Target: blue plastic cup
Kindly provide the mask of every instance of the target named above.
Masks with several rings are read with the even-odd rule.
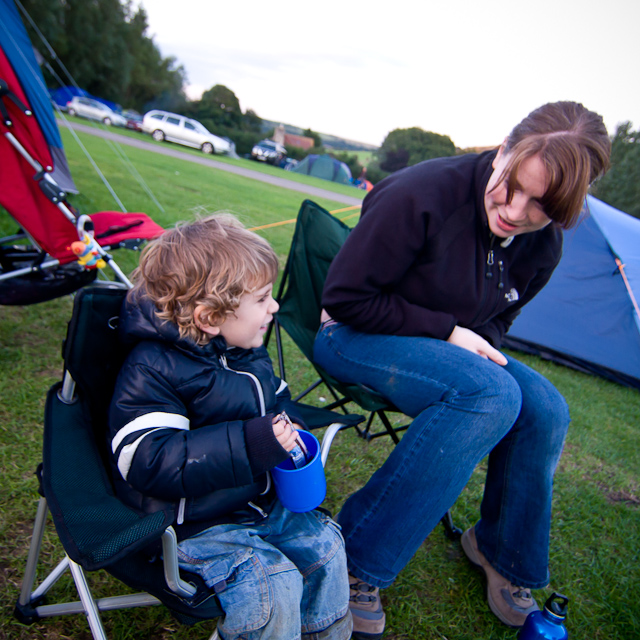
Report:
[[[326,495],[326,483],[323,465],[321,460],[320,445],[316,437],[308,431],[298,431],[308,450],[310,461],[303,467],[296,469],[291,459],[286,460],[271,470],[272,475],[275,485],[277,495],[284,507],[293,512],[305,512],[313,510],[322,503]]]

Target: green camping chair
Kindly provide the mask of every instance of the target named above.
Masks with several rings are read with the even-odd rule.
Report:
[[[408,428],[409,424],[393,427],[386,413],[392,412],[402,413],[395,405],[373,390],[361,384],[345,383],[330,375],[313,361],[313,345],[320,323],[322,292],[330,264],[350,232],[350,228],[314,202],[305,199],[299,211],[287,261],[276,298],[280,306],[273,323],[281,377],[285,379],[285,361],[282,340],[281,329],[285,330],[319,375],[319,379],[297,396],[296,400],[303,398],[320,385],[325,384],[335,400],[325,408],[332,409],[340,408],[346,412],[346,405],[352,402],[369,414],[364,428],[356,424],[355,429],[362,438],[368,440],[389,435],[396,444],[400,441],[398,434]],[[442,519],[448,537],[455,539],[463,532],[454,526],[449,511]],[[376,416],[381,420],[384,429],[373,432],[373,422]],[[271,326],[265,340],[268,345],[271,332]]]
[[[53,386],[48,394],[45,407],[43,461],[39,469],[41,495],[21,591],[15,610],[16,617],[26,625],[47,617],[80,612],[87,616],[93,639],[107,640],[99,611],[164,604],[180,622],[187,624],[220,616],[222,612],[216,597],[195,574],[179,573],[176,535],[171,525],[175,518],[172,507],[143,517],[115,497],[108,469],[106,435],[108,409],[115,380],[125,355],[117,336],[117,323],[127,286],[113,283],[99,282],[77,293],[63,349],[65,374],[63,381]],[[362,416],[347,416],[318,408],[299,405],[304,420],[310,428],[329,426],[323,439],[322,457],[325,462],[331,441],[339,429],[352,426],[363,420]],[[49,510],[66,555],[55,569],[34,589],[41,544]],[[141,593],[94,599],[85,573],[104,568],[119,580]],[[68,568],[71,573],[81,601],[44,605],[42,600]]]

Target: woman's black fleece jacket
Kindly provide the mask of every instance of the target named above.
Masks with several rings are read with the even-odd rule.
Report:
[[[394,173],[379,183],[365,198],[360,219],[331,265],[323,294],[323,306],[334,319],[363,332],[404,336],[426,336],[447,340],[456,325],[473,330],[498,348],[504,335],[523,306],[535,296],[548,281],[562,254],[562,232],[555,222],[536,232],[514,236],[510,243],[490,233],[484,203],[484,196],[496,151],[429,160]]]

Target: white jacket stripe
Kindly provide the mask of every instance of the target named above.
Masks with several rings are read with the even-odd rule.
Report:
[[[189,419],[179,414],[160,412],[153,412],[142,415],[130,422],[119,430],[112,441],[112,451],[114,455],[118,447],[125,437],[131,434],[141,430],[161,428],[172,428],[184,430],[189,430]]]
[[[288,386],[288,384],[286,381],[282,380],[281,379],[279,387],[276,392],[276,395],[278,395],[284,391]]]
[[[130,469],[134,454],[142,440],[148,435],[156,431],[164,429],[161,427],[147,432],[142,435],[133,442],[123,447],[118,458],[118,468],[123,478],[126,480]]]

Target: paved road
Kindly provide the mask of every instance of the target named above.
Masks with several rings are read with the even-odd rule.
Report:
[[[360,205],[364,196],[354,197],[297,182],[245,168],[218,161],[204,154],[200,156],[186,153],[171,144],[161,145],[122,135],[111,129],[67,121],[75,130],[123,144],[206,166],[295,191],[319,198],[323,198],[350,205]],[[59,122],[59,127],[64,128],[65,124]]]

